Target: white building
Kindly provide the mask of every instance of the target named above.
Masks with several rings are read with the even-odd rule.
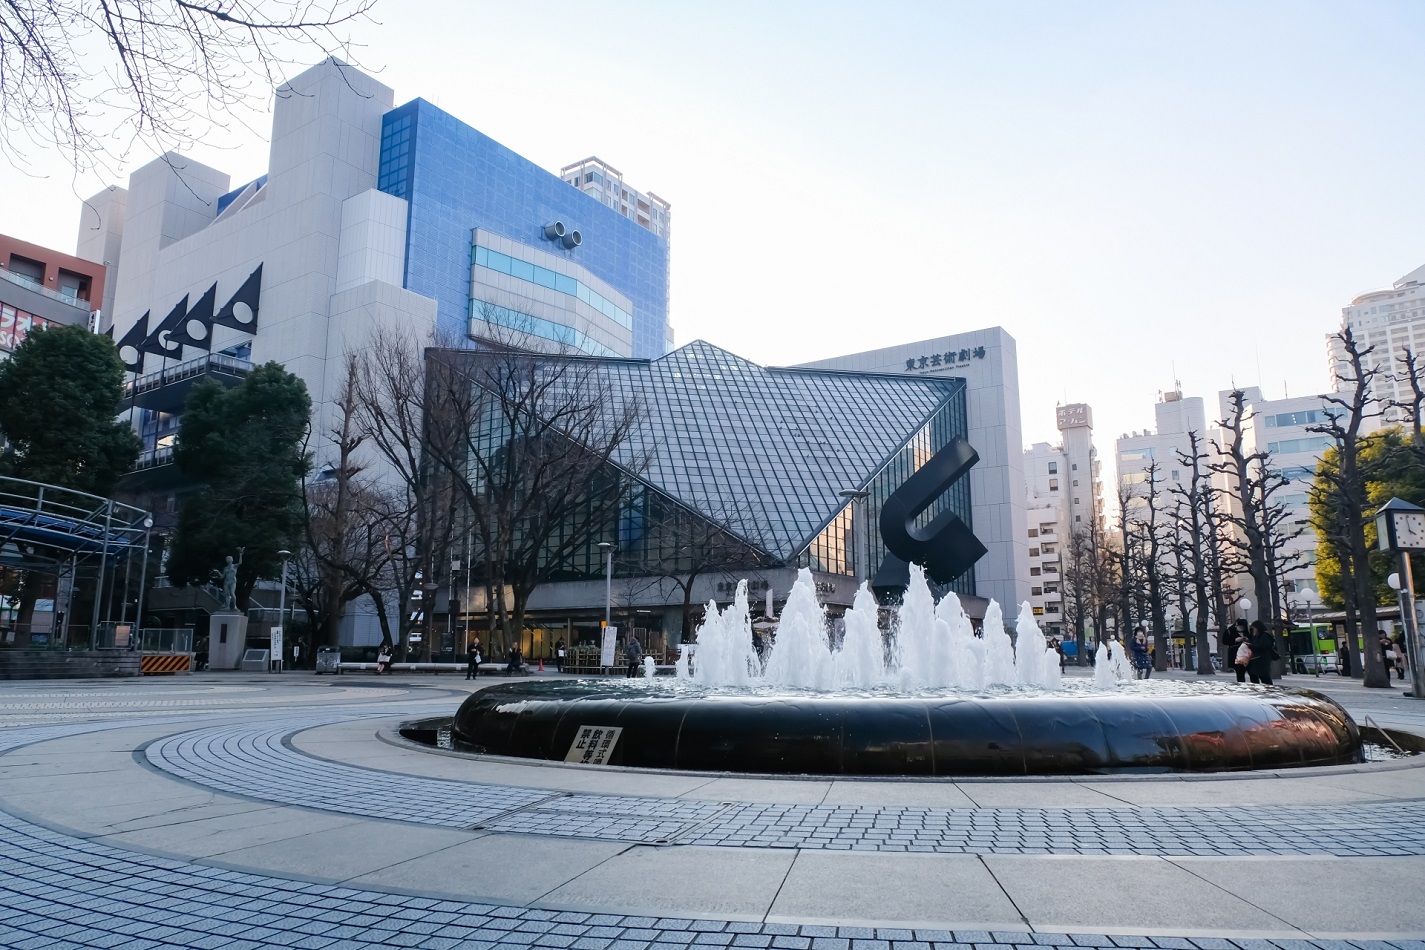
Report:
[[[1069,546],[1075,533],[1089,530],[1096,523],[1102,530],[1100,463],[1092,439],[1092,410],[1085,403],[1057,406],[1056,421],[1063,440],[1057,445],[1038,442],[1025,451],[1025,476],[1027,491],[1027,537],[1029,560],[1030,602],[1045,632],[1060,637],[1072,635],[1063,598],[1063,584],[1070,554]]]
[[[1296,538],[1284,540],[1281,547],[1283,594],[1289,598],[1306,587],[1315,588],[1316,534],[1311,528],[1308,502],[1316,468],[1325,452],[1333,443],[1330,438],[1308,428],[1326,421],[1324,396],[1314,395],[1266,401],[1257,387],[1245,388],[1249,410],[1244,427],[1243,443],[1246,453],[1267,452],[1271,469],[1289,481],[1270,498],[1272,503],[1286,507],[1286,517],[1280,529],[1283,533],[1301,532]],[[1231,391],[1220,394],[1225,407]]]
[[[1014,606],[1029,600],[1029,575],[1023,445],[1021,431],[1016,340],[1001,328],[994,327],[804,364],[809,368],[964,378],[968,410],[967,439],[981,457],[969,474],[974,533],[988,550],[974,568],[976,595],[993,599],[1003,605],[1007,619],[1014,618]]]
[[[624,182],[622,173],[595,155],[561,168],[560,175],[567,183],[594,197],[610,208],[665,239],[670,237],[671,223],[671,204],[651,192],[641,192]]]
[[[1202,397],[1184,397],[1179,388],[1162,393],[1155,407],[1156,429],[1126,434],[1117,439],[1116,456],[1118,488],[1129,496],[1130,508],[1147,505],[1149,470],[1156,464],[1159,512],[1165,512],[1172,507],[1176,496],[1171,493],[1177,488],[1186,488],[1191,469],[1181,463],[1179,453],[1190,453],[1189,433],[1197,433],[1199,454],[1210,454],[1213,433],[1209,430]]]
[[[1342,310],[1341,328],[1351,328],[1360,348],[1374,347],[1368,358],[1369,364],[1382,369],[1373,381],[1372,394],[1379,402],[1382,415],[1379,421],[1388,424],[1401,418],[1399,410],[1387,405],[1392,401],[1409,402],[1413,396],[1409,382],[1394,376],[1403,375],[1399,361],[1406,345],[1417,355],[1425,353],[1425,265],[1398,279],[1390,289],[1361,294]],[[1334,388],[1337,392],[1349,384],[1342,381],[1342,374],[1349,374],[1344,346],[1333,336],[1327,338]]]

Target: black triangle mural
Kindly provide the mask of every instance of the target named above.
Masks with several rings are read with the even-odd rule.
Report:
[[[215,282],[198,300],[168,337],[169,341],[206,350],[211,350],[212,330],[217,286]]]
[[[125,334],[119,341],[117,345],[121,358],[124,362],[125,367],[131,372],[142,372],[144,364],[144,350],[143,346],[146,335],[150,312],[146,311]],[[125,355],[126,350],[133,350],[133,358],[129,359]]]
[[[143,349],[147,352],[163,356],[180,357],[182,353],[182,344],[170,341],[170,335],[179,327],[187,312],[188,295],[182,298],[144,341]]]
[[[259,264],[213,319],[213,324],[254,334],[257,326],[263,265]]]

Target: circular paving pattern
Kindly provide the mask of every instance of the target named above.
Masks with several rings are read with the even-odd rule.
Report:
[[[297,747],[308,730],[358,723],[374,748],[376,728],[397,718],[433,714],[419,691],[380,690],[379,703],[349,690],[247,691],[257,701],[237,707],[210,701],[237,698],[241,690],[136,691],[140,696],[84,689],[86,718],[45,725],[17,726],[69,692],[0,694],[0,764],[13,782],[23,763],[41,763],[65,742],[118,729],[145,733],[127,760],[162,774],[175,790],[200,789],[217,801],[276,803],[314,814],[383,820],[381,826],[491,831],[518,840],[612,842],[664,853],[856,852],[880,860],[913,860],[912,851],[947,860],[1045,855],[1054,860],[1095,860],[1127,854],[1192,860],[1245,856],[1374,862],[1386,858],[1415,862],[1425,854],[1425,803],[1420,796],[1340,804],[1207,806],[1054,808],[772,804],[756,801],[755,789],[733,802],[636,794],[616,795],[417,776],[308,754]],[[1187,950],[1304,950],[1310,948],[1425,950],[1417,934],[1344,942],[1301,937],[1256,939],[1207,932],[1070,934],[1015,930],[829,925],[824,921],[737,920],[704,913],[700,919],[596,912],[422,896],[316,882],[146,852],[49,825],[6,796],[0,800],[0,948],[132,947],[312,948],[527,946],[611,950],[721,946],[806,950],[967,950],[994,946],[1157,947]],[[209,705],[174,709],[165,703],[206,700]],[[94,806],[104,806],[102,779],[95,779]],[[392,801],[420,803],[393,816]]]

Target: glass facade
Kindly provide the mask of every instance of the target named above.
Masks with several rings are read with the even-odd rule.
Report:
[[[632,329],[632,316],[612,301],[607,299],[576,279],[490,249],[474,245],[472,249],[472,263],[577,298],[626,328]]]
[[[446,332],[464,332],[469,309],[472,230],[479,228],[566,257],[630,300],[633,356],[652,359],[665,353],[667,336],[669,241],[646,229],[420,98],[390,111],[383,119],[378,188],[409,201],[405,288],[438,301],[439,327]],[[556,220],[582,233],[583,244],[573,250],[543,238],[543,225]]]
[[[613,458],[624,470],[625,498],[617,525],[610,524],[584,548],[554,567],[564,579],[592,579],[603,574],[597,539],[619,538],[618,574],[685,573],[709,561],[749,568],[802,564],[827,573],[855,574],[851,508],[838,493],[848,489],[868,489],[866,516],[874,528],[884,500],[939,449],[968,430],[964,380],[761,367],[699,340],[657,360],[590,360],[587,377],[616,408],[637,402],[641,422]],[[951,509],[972,528],[969,479],[961,479],[920,517],[922,524]],[[877,531],[871,531],[873,567],[885,556]],[[973,571],[953,586],[962,593],[974,593]]]
[[[472,324],[482,321],[540,337],[593,356],[618,357],[617,353],[572,327],[473,298],[470,302],[470,320]]]

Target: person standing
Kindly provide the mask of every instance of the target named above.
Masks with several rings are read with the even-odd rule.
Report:
[[[1251,682],[1264,685],[1272,685],[1271,662],[1278,657],[1274,636],[1261,620],[1255,620],[1250,627],[1247,643],[1251,651],[1251,656],[1246,666],[1246,671]]]
[[[561,638],[556,642],[555,649],[556,671],[562,673],[564,670],[566,651],[565,643]]]
[[[639,675],[639,668],[642,663],[642,652],[641,645],[634,634],[630,632],[625,647],[625,655],[627,662],[626,677],[633,678]]]
[[[478,677],[480,663],[482,662],[481,641],[479,637],[475,635],[469,642],[467,662],[467,680],[472,680]]]
[[[1149,650],[1145,629],[1141,625],[1135,629],[1130,646],[1135,679],[1148,679],[1151,673],[1153,660]]]
[[[1378,638],[1378,648],[1382,663],[1388,678],[1393,667],[1393,646],[1389,635],[1385,633],[1381,633]]]
[[[1237,663],[1240,647],[1248,642],[1248,630],[1246,620],[1238,618],[1226,634],[1227,647],[1227,659],[1235,673],[1237,682],[1242,683],[1246,682],[1247,676],[1247,666],[1245,662]]]

